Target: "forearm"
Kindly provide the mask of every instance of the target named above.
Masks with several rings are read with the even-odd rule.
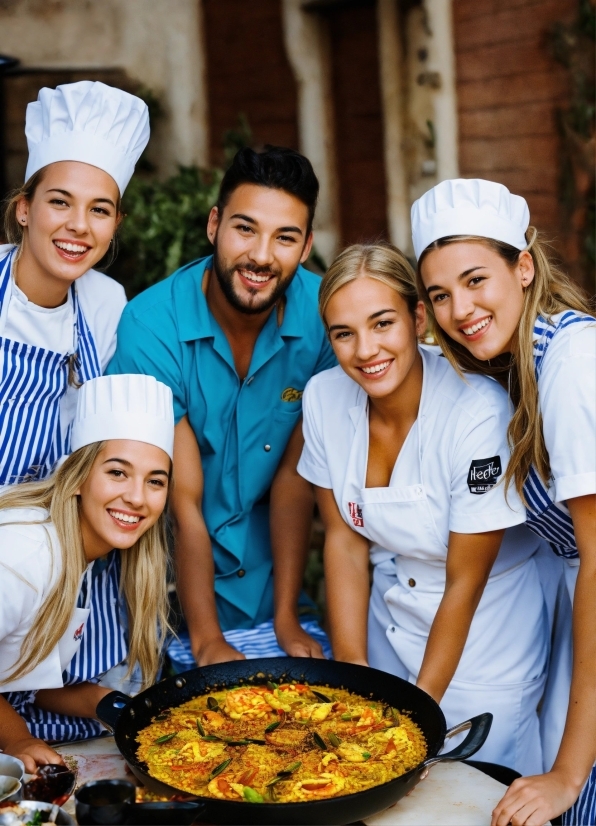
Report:
[[[223,638],[217,615],[214,586],[214,563],[210,539],[203,521],[199,519],[193,519],[191,514],[185,519],[179,518],[175,523],[175,556],[177,593],[188,626],[194,657],[207,645],[214,640]]]
[[[573,784],[578,795],[596,759],[596,612],[595,608],[596,596],[596,564],[591,560],[581,561],[576,585],[573,612],[573,667],[569,706],[563,738],[553,769],[564,774],[569,783]]]
[[[436,701],[440,702],[453,677],[459,663],[467,638],[472,620],[484,588],[484,582],[473,584],[465,582],[456,582],[447,586],[431,627],[421,667],[416,684],[433,697]]]
[[[96,708],[101,699],[111,692],[111,689],[93,683],[86,682],[57,689],[48,689],[37,691],[35,705],[44,710],[58,714],[87,718],[96,718]]]
[[[368,564],[369,564],[368,546],[350,548],[341,538],[327,535],[325,545],[324,556],[327,608],[334,656],[336,660],[363,664],[367,664],[367,630],[370,593]]]
[[[298,601],[304,576],[310,542],[314,501],[312,486],[295,472],[286,471],[275,479],[271,492],[270,515],[270,524],[274,577],[274,598],[276,622],[285,619],[298,620]]]
[[[32,737],[24,720],[4,698],[0,695],[0,749],[5,752],[10,748],[10,744],[31,738]]]

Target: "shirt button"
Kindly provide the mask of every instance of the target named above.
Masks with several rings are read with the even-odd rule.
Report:
[[[264,449],[267,453],[268,452],[271,450],[271,445],[267,444],[264,445]]]
[[[394,633],[396,629],[394,628],[396,627],[392,626],[390,628],[390,632],[393,633]]]
[[[411,587],[415,587],[416,585],[416,581],[412,578],[411,577],[408,581],[409,586]]]
[[[244,577],[246,572],[245,571],[244,569],[240,569],[237,573],[237,575],[239,578],[243,578]]]

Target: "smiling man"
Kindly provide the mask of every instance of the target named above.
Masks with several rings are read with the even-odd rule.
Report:
[[[299,620],[298,604],[308,605],[300,590],[310,535],[313,501],[310,485],[295,472],[302,445],[301,418],[302,392],[309,377],[335,364],[317,309],[319,278],[302,267],[312,249],[312,226],[319,185],[309,160],[292,150],[271,146],[259,154],[248,148],[239,151],[222,181],[217,205],[211,210],[207,231],[214,248],[213,256],[189,264],[133,300],[126,309],[118,330],[118,348],[108,372],[149,373],[173,388],[176,422],[172,503],[176,548],[177,589],[188,627],[170,647],[170,657],[181,669],[251,656],[322,656],[325,635],[306,611]]]

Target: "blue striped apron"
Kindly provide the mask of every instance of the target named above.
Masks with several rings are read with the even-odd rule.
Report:
[[[554,503],[549,496],[547,487],[534,468],[531,469],[524,487],[527,509],[527,525],[534,532],[548,541],[556,554],[569,559],[578,557],[578,553],[572,520],[568,509],[564,502]],[[554,324],[539,316],[534,326],[534,364],[537,381],[541,374],[545,355],[551,342],[559,331],[577,323],[585,323],[593,318],[568,310]],[[577,801],[562,817],[563,826],[583,826],[596,824],[596,765],[592,771]]]
[[[70,426],[63,438],[60,417],[60,403],[68,388],[69,354],[62,354],[0,336],[0,485],[15,484],[26,480],[41,479],[49,474],[60,457],[69,452]],[[73,283],[71,290],[75,321],[73,340],[76,344],[76,355],[78,379],[81,383],[101,375],[101,366],[95,343],[85,319]],[[16,248],[12,248],[0,262],[0,312],[5,301],[11,301],[11,270]]]
[[[60,402],[68,388],[69,356],[8,339],[0,336],[0,485],[13,484],[31,479],[40,479],[49,475],[58,459],[70,450],[70,425],[63,438],[60,417]],[[90,613],[79,650],[64,675],[65,686],[89,680],[94,681],[102,674],[125,659],[127,652],[125,612],[119,592],[120,560],[118,551],[112,551],[104,563],[96,561],[93,571]],[[3,695],[24,718],[35,736],[52,741],[75,739],[92,736],[104,729],[97,721],[48,713],[34,706],[35,692],[10,692]],[[101,366],[95,343],[84,316],[74,283],[71,288],[75,322],[73,339],[75,343],[78,379],[81,383],[101,375]],[[0,312],[5,301],[11,298],[11,271],[16,248],[13,247],[0,261]],[[86,580],[77,601],[80,608],[87,603]]]

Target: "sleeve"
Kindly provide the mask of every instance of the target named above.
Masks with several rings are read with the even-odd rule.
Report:
[[[323,488],[332,489],[331,479],[325,451],[320,431],[321,416],[316,416],[314,407],[317,401],[312,384],[310,381],[305,388],[303,399],[303,424],[304,446],[297,468],[299,474],[308,481],[317,486]]]
[[[336,366],[337,362],[336,358],[326,334],[324,334],[323,341],[321,348],[313,373],[313,375]]]
[[[105,274],[91,271],[84,276],[79,288],[79,298],[85,317],[88,322],[97,347],[102,372],[105,372],[107,366],[114,354],[116,347],[116,331],[122,314],[127,302],[125,291],[121,284]]]
[[[2,548],[0,559],[0,642],[13,634],[30,618],[40,601],[40,593],[38,588],[40,575],[48,574],[45,558],[42,554],[41,542],[31,540],[26,531],[20,530],[19,526],[5,525],[0,527],[0,541]],[[14,548],[19,549],[17,558]]]
[[[525,522],[525,509],[513,485],[506,492],[503,481],[509,458],[506,432],[509,418],[508,399],[504,393],[491,393],[483,398],[483,403],[475,413],[469,416],[459,413],[459,419],[464,419],[464,425],[456,436],[451,447],[451,499],[449,525],[450,531],[466,534],[486,532],[510,527]]]
[[[130,304],[122,315],[117,334],[118,339],[116,351],[106,371],[108,375],[128,373],[151,375],[171,388],[174,400],[174,414],[176,424],[188,411],[188,407],[185,386],[182,373],[180,352],[175,352],[176,340],[173,347],[169,346],[163,338],[159,338],[152,329],[137,318],[130,310]]]
[[[596,493],[596,323],[574,329],[570,328],[563,352],[559,354],[548,351],[539,381],[539,401],[543,424],[544,439],[549,456],[554,485],[555,501],[560,502],[581,496]]]

